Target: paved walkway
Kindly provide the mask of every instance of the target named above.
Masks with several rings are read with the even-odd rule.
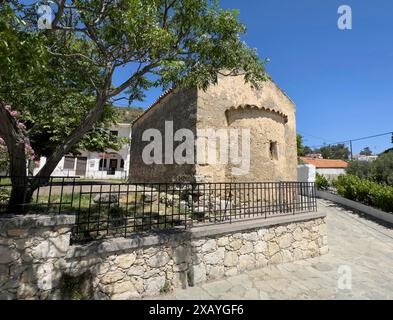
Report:
[[[330,250],[329,254],[316,258],[245,272],[240,275],[185,289],[178,289],[166,296],[159,297],[159,299],[270,299],[393,299],[393,226],[382,225],[327,201],[320,200],[319,205],[328,211],[328,238]],[[352,289],[348,289],[349,282],[342,275],[348,275],[348,270],[351,274],[351,280]]]

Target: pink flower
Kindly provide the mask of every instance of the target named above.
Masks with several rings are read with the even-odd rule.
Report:
[[[11,112],[11,106],[9,105],[5,105],[4,109],[5,108],[8,112]]]
[[[27,156],[30,160],[34,160],[35,158],[35,153],[31,146],[29,144],[25,143],[24,148],[25,146],[25,152],[27,155]]]
[[[18,113],[17,111],[12,111],[10,112],[9,112],[11,116],[15,117],[19,114]]]
[[[23,123],[19,122],[18,121],[17,126],[19,129],[26,129],[26,127]]]

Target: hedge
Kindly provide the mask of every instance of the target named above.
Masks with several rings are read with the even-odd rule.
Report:
[[[338,194],[348,199],[360,202],[364,204],[372,206],[380,209],[387,212],[393,212],[393,187],[387,185],[381,184],[364,179],[351,175],[340,175],[336,181],[334,181],[334,186],[336,187]]]

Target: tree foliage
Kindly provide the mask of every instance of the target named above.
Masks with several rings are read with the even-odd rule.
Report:
[[[24,175],[27,169],[22,155],[24,144],[33,145],[38,155],[47,155],[47,161],[31,184],[30,194],[43,178],[49,176],[64,155],[91,144],[92,148],[99,149],[113,141],[101,139],[102,128],[109,122],[113,122],[115,115],[111,106],[119,99],[127,99],[130,105],[134,100],[143,100],[145,91],[153,87],[196,87],[206,89],[209,84],[217,82],[218,75],[244,74],[246,80],[256,87],[268,77],[263,65],[255,50],[248,47],[240,38],[247,28],[237,20],[238,11],[221,9],[217,1],[201,0],[56,0],[53,5],[54,15],[50,30],[37,30],[36,5],[47,3],[39,0],[27,7],[13,0],[12,5],[1,1],[0,10],[1,39],[0,44],[1,65],[0,92],[1,124],[0,133],[7,145],[11,159],[11,176]],[[7,104],[19,113],[17,119],[3,110]],[[114,76],[121,74],[123,82],[115,83]],[[13,190],[12,194],[17,196],[22,190]],[[24,123],[25,129],[18,128],[18,123]]]
[[[393,186],[393,151],[389,151],[391,152],[384,153],[379,156],[378,159],[372,162],[362,161],[355,161],[351,162],[346,170],[348,174],[356,176],[362,179],[367,179],[372,180],[379,183],[386,184]]]
[[[313,150],[308,146],[304,145],[303,140],[303,138],[301,134],[297,134],[297,152],[298,156],[305,156],[308,154],[314,153],[313,152]]]
[[[297,154],[298,156],[302,156],[304,155],[304,151],[303,138],[300,134],[297,134],[296,138],[297,140]]]
[[[373,162],[373,170],[372,170],[375,181],[388,184],[392,186],[393,186],[393,151],[390,151],[390,152],[380,155],[377,160]]]
[[[371,149],[369,148],[371,147],[365,147],[361,152],[360,150],[360,155],[369,156],[371,156],[373,153]]]
[[[320,153],[324,159],[335,159],[348,160],[350,155],[350,151],[346,145],[344,144],[339,144],[335,145],[330,145],[324,146],[318,149],[314,150],[315,153]]]
[[[4,4],[0,7],[1,11],[0,25],[1,31],[0,55],[10,59],[1,59],[0,68],[6,71],[0,74],[0,101],[12,105],[12,109],[18,112],[18,120],[25,125],[30,144],[34,150],[37,157],[50,155],[56,147],[60,143],[77,127],[94,105],[94,88],[86,76],[99,78],[99,70],[95,68],[83,68],[70,57],[65,56],[60,59],[57,55],[51,55],[50,50],[69,52],[83,45],[77,40],[68,40],[69,48],[60,47],[55,37],[37,32],[29,32],[25,28],[26,23],[17,16],[10,6]],[[103,128],[112,124],[117,120],[117,114],[112,107],[108,104],[103,115],[88,134],[83,137],[80,142],[72,146],[69,152],[76,153],[81,149],[98,150],[105,148],[119,149],[124,141],[109,139],[109,134],[102,134]]]

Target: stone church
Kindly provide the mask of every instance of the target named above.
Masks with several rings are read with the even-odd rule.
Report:
[[[295,105],[285,93],[271,80],[265,82],[257,89],[244,81],[243,75],[231,76],[219,75],[217,84],[210,86],[206,91],[197,89],[173,89],[167,91],[132,123],[132,131],[130,161],[130,182],[248,182],[297,181],[297,158]],[[182,161],[177,161],[179,154],[176,150],[182,144],[181,154],[188,154]],[[158,147],[151,147],[153,143],[163,142]],[[208,161],[213,147],[213,161]],[[236,161],[229,155],[238,154]],[[210,138],[207,143],[197,143]],[[225,132],[229,133],[225,140]],[[224,132],[224,140],[220,138]],[[186,132],[185,137],[181,137]]]

